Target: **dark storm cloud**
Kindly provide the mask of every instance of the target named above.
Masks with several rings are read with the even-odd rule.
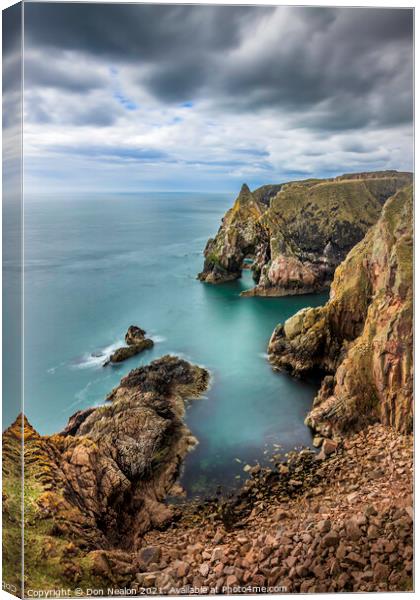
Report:
[[[10,7],[3,12],[2,27],[2,46],[3,58],[2,62],[3,120],[3,125],[4,129],[20,124],[21,115],[20,104],[21,104],[22,62],[21,34],[22,26],[22,11],[20,3]]]
[[[80,4],[28,4],[26,8],[26,39],[28,50],[44,48],[46,54],[73,51],[100,62],[128,64],[135,69],[134,84],[146,90],[163,103],[170,104],[202,99],[222,111],[247,112],[270,110],[289,115],[294,126],[331,132],[366,127],[387,127],[409,122],[412,118],[412,11],[408,9],[254,7]],[[46,58],[46,63],[31,64],[27,71],[29,85],[53,85],[58,88],[86,90],[102,84],[101,79],[86,74],[82,63],[78,75],[50,71]]]
[[[252,7],[177,6],[163,5],[80,4],[28,3],[25,8],[26,34],[30,43],[71,50],[83,51],[99,56],[126,61],[153,61],[161,57],[167,57],[170,52],[174,60],[180,56],[185,56],[204,51],[221,51],[236,44],[240,35],[241,23],[249,19],[272,12],[272,8],[264,7],[256,9]]]
[[[107,83],[104,77],[97,73],[87,72],[79,67],[69,71],[68,65],[62,65],[52,59],[44,61],[38,56],[27,52],[25,55],[25,85],[31,87],[39,86],[45,88],[60,88],[72,92],[83,92],[104,87]]]

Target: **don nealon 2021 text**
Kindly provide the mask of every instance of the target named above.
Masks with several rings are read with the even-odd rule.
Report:
[[[63,588],[56,589],[26,589],[26,597],[31,598],[65,598],[88,597],[97,597],[116,596],[123,597],[143,595],[161,595],[166,593],[158,588],[99,588],[86,588],[88,589],[77,588],[74,590]],[[218,587],[190,587],[172,588],[168,594],[191,595],[213,594],[228,593],[252,593],[250,594],[262,593],[271,594],[276,593],[287,592],[287,588],[283,586],[276,586],[264,587],[248,585],[250,586],[238,586],[230,587],[226,586]]]

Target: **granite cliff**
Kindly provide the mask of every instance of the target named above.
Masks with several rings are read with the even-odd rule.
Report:
[[[208,241],[204,253],[205,258],[203,270],[198,276],[200,280],[209,283],[220,283],[239,278],[246,258],[252,261],[252,269],[256,286],[242,295],[282,296],[317,292],[327,288],[330,284],[335,270],[353,246],[362,239],[368,230],[378,219],[384,202],[399,189],[412,182],[412,174],[394,171],[342,175],[333,179],[312,179],[259,188],[252,193],[245,183],[232,208],[226,213],[216,237]]]
[[[269,359],[275,368],[288,370],[294,375],[303,376],[317,371],[324,375],[323,383],[306,422],[314,429],[327,436],[363,426],[374,421],[394,427],[404,433],[411,432],[413,413],[413,335],[412,326],[413,292],[412,272],[413,262],[413,218],[412,185],[400,190],[385,203],[378,221],[352,250],[336,271],[328,303],[322,307],[304,309],[276,328],[269,343]]]

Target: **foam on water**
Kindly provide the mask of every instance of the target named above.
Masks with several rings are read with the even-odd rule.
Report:
[[[72,412],[102,404],[112,389],[132,370],[166,354],[176,355],[211,370],[211,385],[202,398],[189,404],[185,417],[187,425],[200,443],[187,457],[182,482],[190,494],[238,481],[243,475],[237,458],[250,464],[264,460],[267,443],[280,443],[286,452],[294,446],[311,444],[311,435],[303,421],[316,393],[314,386],[274,372],[266,359],[267,344],[275,326],[306,306],[323,304],[327,295],[277,298],[240,297],[240,292],[253,286],[252,273],[247,269],[240,280],[214,286],[201,283],[195,278],[203,265],[202,251],[208,238],[214,236],[223,215],[232,204],[232,195],[177,194],[121,194],[46,198],[43,194],[25,206],[26,254],[34,267],[25,270],[26,303],[25,308],[25,412],[32,425],[43,435],[62,430]],[[125,345],[124,334],[132,323],[142,327],[155,341],[153,348],[104,369],[103,364],[114,350]],[[5,427],[16,419],[15,413],[3,417]]]
[[[72,368],[81,369],[87,369],[103,367],[104,363],[108,360],[112,353],[119,348],[125,345],[125,341],[121,339],[106,346],[99,350],[84,354],[79,361],[71,365]]]

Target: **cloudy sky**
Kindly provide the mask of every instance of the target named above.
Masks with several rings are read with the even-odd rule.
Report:
[[[192,190],[235,191],[244,180],[253,186],[312,175],[329,176],[349,171],[391,168],[412,170],[412,11],[390,9],[148,5],[46,4],[30,3],[25,5],[25,152],[27,185],[38,190],[64,189],[128,191],[139,190]]]

